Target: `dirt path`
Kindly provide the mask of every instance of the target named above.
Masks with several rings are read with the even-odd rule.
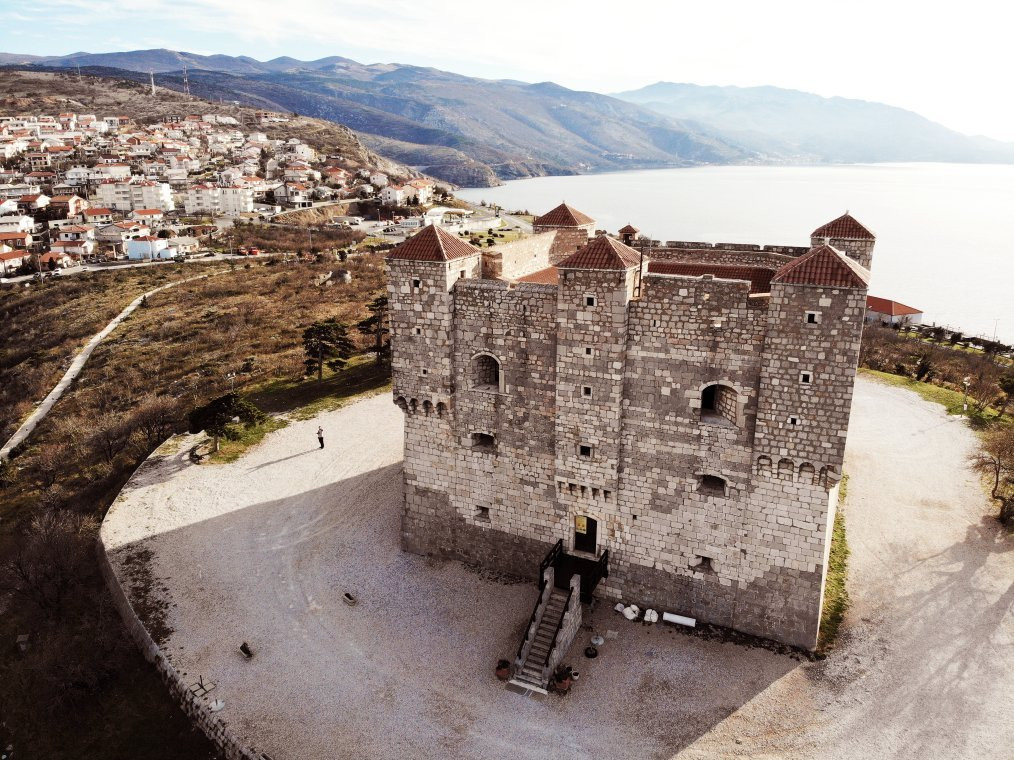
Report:
[[[0,449],[0,458],[7,458],[11,450],[25,440],[39,423],[49,412],[72,382],[80,373],[96,347],[137,308],[145,298],[164,290],[181,284],[208,277],[213,274],[204,274],[164,285],[144,293],[136,298],[98,333],[94,335],[74,357],[68,369],[50,392]]]
[[[398,551],[402,415],[385,395],[287,427],[229,466],[189,465],[187,443],[137,474],[111,509],[101,532],[118,575],[124,558],[142,548],[153,551],[152,570],[166,588],[169,634],[163,645],[179,669],[213,682],[226,707],[221,716],[257,749],[279,758],[500,758],[843,757],[1002,757],[1014,735],[1000,708],[1011,703],[1013,543],[980,519],[985,501],[962,464],[975,439],[957,422],[911,393],[863,380],[858,385],[849,451],[853,607],[841,649],[824,662],[807,664],[781,654],[682,635],[670,627],[631,625],[607,608],[595,610],[590,623],[598,632],[615,631],[595,660],[571,656],[582,675],[570,697],[531,699],[506,690],[491,675],[496,658],[513,656],[536,595],[533,586],[501,584],[454,563],[436,562]],[[236,648],[245,639],[255,648],[255,659],[246,662]],[[328,448],[320,452],[314,434],[318,423],[324,426]],[[354,608],[340,602],[344,590],[359,597]]]

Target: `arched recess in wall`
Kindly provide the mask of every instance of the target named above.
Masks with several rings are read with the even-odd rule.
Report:
[[[756,465],[757,475],[764,477],[771,477],[772,471],[772,459],[768,456],[762,455],[758,457]]]
[[[798,475],[798,482],[808,484],[816,484],[815,470],[813,465],[807,462],[805,462],[800,465]]]
[[[471,380],[471,388],[475,390],[498,392],[504,392],[504,379],[502,366],[500,360],[492,354],[487,352],[480,352],[473,356],[470,363]]]
[[[717,381],[700,386],[700,421],[705,422],[728,422],[734,425],[741,426],[743,417],[743,407],[745,403],[745,396],[733,385],[725,381]]]
[[[423,411],[425,416],[430,416],[433,410],[433,405],[431,401],[425,400],[423,403]]]
[[[439,417],[444,417],[447,412],[447,405],[443,402],[438,402],[436,405],[436,410]]]
[[[787,458],[779,459],[778,466],[778,477],[782,479],[793,480],[795,467],[793,461]]]
[[[400,396],[395,400],[395,404],[404,412],[407,413],[409,409],[408,404],[404,396]]]

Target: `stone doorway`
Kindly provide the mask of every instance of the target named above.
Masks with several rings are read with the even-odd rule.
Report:
[[[574,551],[584,552],[595,554],[597,550],[597,522],[594,518],[578,514],[575,518],[574,543]]]

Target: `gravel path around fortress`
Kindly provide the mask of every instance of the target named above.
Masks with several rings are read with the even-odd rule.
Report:
[[[403,554],[399,548],[402,414],[384,394],[275,432],[234,464],[190,465],[187,437],[135,475],[108,514],[102,532],[114,569],[124,579],[123,560],[147,549],[168,610],[166,648],[178,668],[217,684],[210,696],[226,700],[221,716],[233,731],[273,758],[715,758],[1014,758],[1014,678],[1014,540],[984,515],[989,507],[964,461],[976,440],[960,421],[910,392],[861,378],[857,384],[846,463],[850,475],[847,520],[852,555],[849,581],[853,602],[839,647],[827,660],[812,663],[764,650],[688,636],[667,627],[629,624],[605,605],[590,617],[596,631],[615,630],[595,661],[582,658],[578,639],[569,660],[582,674],[567,698],[530,698],[505,690],[491,672],[498,657],[512,658],[537,595],[533,584],[505,584],[454,563]],[[245,639],[257,654],[246,662],[237,647]],[[316,425],[324,426],[328,448],[317,449]],[[346,590],[360,599],[354,608],[341,603]]]

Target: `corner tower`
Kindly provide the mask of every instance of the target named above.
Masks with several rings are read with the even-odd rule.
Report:
[[[413,409],[424,404],[449,406],[453,390],[452,362],[453,306],[452,288],[457,280],[480,277],[481,255],[478,249],[436,226],[430,224],[394,249],[388,257],[393,380],[395,400]]]
[[[768,319],[760,377],[755,441],[752,506],[745,520],[744,541],[748,554],[773,565],[778,571],[767,570],[765,583],[754,583],[752,593],[742,600],[741,614],[760,630],[777,631],[780,639],[812,649],[816,644],[827,563],[841,474],[865,309],[868,272],[844,253],[822,244],[780,268],[772,279]]]
[[[836,248],[868,270],[871,269],[873,251],[876,240],[875,235],[847,212],[845,214],[818,228],[811,233],[811,248],[826,244]]]
[[[535,234],[550,232],[557,232],[550,253],[550,263],[554,265],[562,259],[575,252],[587,243],[589,239],[594,233],[595,221],[590,217],[562,202],[561,204],[533,221],[533,230]]]

